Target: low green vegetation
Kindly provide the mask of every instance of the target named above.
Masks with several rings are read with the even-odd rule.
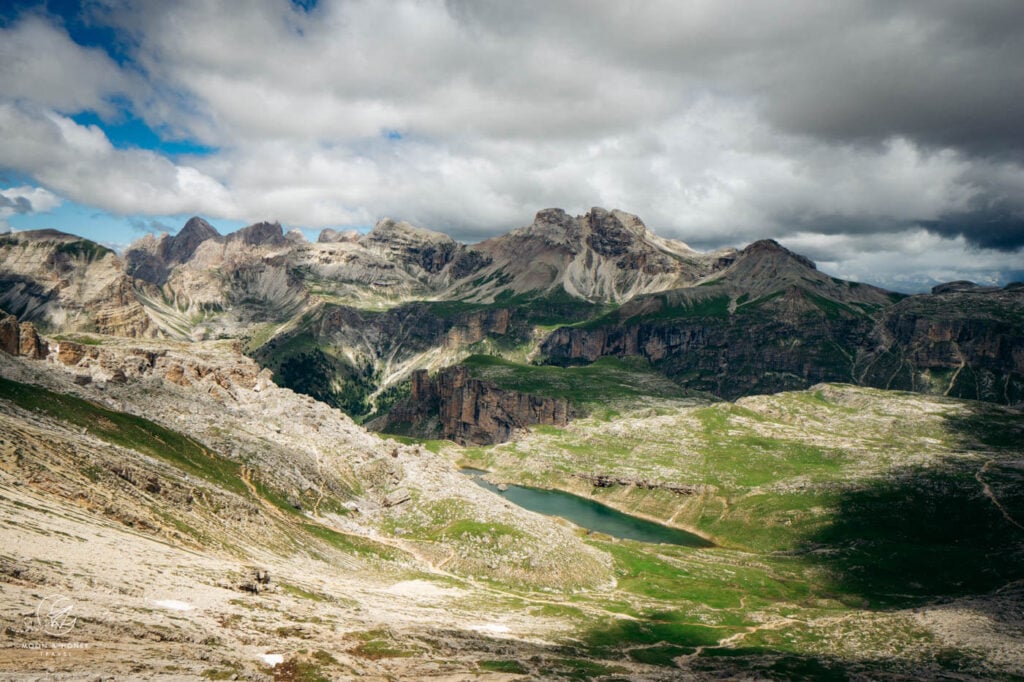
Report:
[[[113,254],[114,251],[104,246],[88,240],[79,240],[60,243],[54,251],[58,254],[63,254],[75,258],[81,258],[89,262],[95,261],[109,254]]]
[[[511,660],[481,660],[477,664],[481,671],[524,675],[530,671],[519,661]]]
[[[248,494],[240,478],[238,464],[212,453],[190,438],[140,417],[111,410],[74,396],[55,393],[46,389],[19,383],[0,378],[0,399],[8,400],[24,409],[34,411],[86,430],[90,434],[114,444],[165,460],[185,471],[241,495]]]
[[[423,653],[423,648],[411,646],[398,642],[390,631],[386,629],[371,630],[349,633],[348,637],[356,641],[356,645],[348,651],[353,655],[372,660],[391,658],[401,658],[415,656]]]
[[[631,324],[672,320],[696,320],[708,318],[727,318],[729,314],[730,297],[724,294],[697,298],[681,298],[673,294],[658,294],[645,297],[639,297],[631,302],[629,306],[610,311],[602,315],[593,317],[580,326],[591,329],[623,324],[627,321]]]
[[[1021,466],[1024,420],[1018,410],[846,386],[826,386],[811,390],[666,411],[646,410],[609,421],[583,419],[563,429],[535,429],[526,440],[489,447],[450,450],[462,463],[485,468],[501,480],[589,495],[613,507],[693,528],[714,539],[718,547],[701,549],[588,538],[613,558],[618,600],[604,602],[605,615],[578,615],[580,646],[573,654],[594,661],[625,659],[673,669],[684,658],[688,669],[714,676],[733,671],[770,679],[844,679],[894,674],[940,677],[949,674],[986,677],[984,658],[962,649],[944,649],[910,612],[965,598],[969,604],[1000,604],[1000,591],[1024,580],[1024,535],[1013,522],[1024,517],[1024,470]],[[628,485],[591,488],[574,474],[599,472],[617,478],[703,486],[703,492],[685,495]],[[872,652],[902,651],[896,663]]]
[[[689,395],[687,391],[655,372],[644,358],[630,357],[624,358],[604,357],[589,365],[566,368],[554,366],[540,366],[515,363],[496,356],[475,355],[465,359],[461,364],[469,368],[474,377],[492,382],[502,388],[545,397],[562,398],[578,405],[599,405],[609,406],[621,401],[646,396],[661,398],[683,398]]]

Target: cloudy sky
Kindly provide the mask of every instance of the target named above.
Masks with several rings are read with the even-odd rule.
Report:
[[[258,220],[279,220],[288,228],[366,228],[383,216],[402,218],[470,242],[529,223],[537,209],[557,206],[578,214],[595,205],[635,212],[655,231],[705,249],[771,237],[814,259],[829,273],[912,292],[952,278],[998,283],[1024,278],[1024,10],[1020,0],[808,1],[395,0],[229,0],[22,2],[0,2],[0,230],[52,227],[122,246],[148,231],[176,231],[191,214],[203,215],[224,233]]]

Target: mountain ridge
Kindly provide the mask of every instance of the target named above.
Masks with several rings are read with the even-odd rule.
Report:
[[[656,236],[635,214],[595,207],[575,217],[560,209],[541,209],[530,224],[476,244],[463,244],[442,233],[385,217],[365,236],[324,231],[313,243],[275,223],[260,222],[223,236],[203,218],[192,217],[176,235],[145,236],[120,256],[88,241],[55,232],[15,233],[0,241],[0,306],[49,333],[90,332],[184,340],[235,338],[293,386],[359,415],[379,411],[406,392],[414,370],[437,371],[475,353],[494,353],[523,361],[571,365],[607,356],[639,355],[685,387],[726,397],[803,388],[821,381],[841,381],[946,393],[1014,404],[1024,399],[1024,361],[1019,350],[1024,295],[1015,289],[973,288],[958,282],[914,298],[888,314],[907,297],[866,284],[841,280],[821,272],[811,260],[767,238],[737,249],[700,253],[681,242]]]

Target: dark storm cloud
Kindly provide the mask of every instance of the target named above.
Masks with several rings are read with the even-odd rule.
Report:
[[[0,209],[6,209],[15,214],[26,214],[32,212],[33,209],[31,201],[26,197],[22,196],[8,197],[0,194]]]
[[[809,42],[789,53],[790,59],[765,67],[766,86],[762,92],[769,119],[785,130],[840,142],[869,143],[900,135],[927,146],[956,148],[970,155],[1024,157],[1024,9],[1016,0],[971,2],[885,2],[865,4],[862,20],[839,28],[819,43]]]
[[[946,214],[936,220],[920,221],[921,226],[934,233],[948,237],[963,236],[970,243],[976,246],[1004,251],[1016,251],[1024,247],[1024,207],[1015,205],[1004,199],[988,199],[983,196],[971,200],[968,210]]]
[[[894,0],[847,2],[651,2],[637,3],[448,1],[451,13],[479,34],[515,37],[525,47],[562,42],[589,62],[604,65],[609,73],[622,68],[673,87],[684,98],[703,91],[755,99],[770,121],[784,131],[843,143],[874,144],[899,135],[928,146],[953,147],[974,154],[1021,154],[1024,149],[1024,14],[1020,0],[1002,0],[909,2]]]

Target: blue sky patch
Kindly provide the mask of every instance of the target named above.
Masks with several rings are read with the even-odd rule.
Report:
[[[192,215],[155,216],[149,215],[120,216],[74,202],[66,202],[49,212],[34,212],[9,216],[6,220],[15,231],[53,229],[83,236],[112,248],[120,252],[133,241],[148,233],[157,234],[164,231],[176,234]],[[209,222],[222,234],[228,234],[248,225],[245,221],[216,219]]]
[[[112,123],[104,121],[93,112],[83,112],[70,117],[78,124],[84,126],[95,125],[103,131],[115,148],[122,149],[133,148],[153,150],[168,155],[208,155],[216,152],[217,148],[204,145],[186,140],[165,139],[139,118],[126,114],[124,120]]]

